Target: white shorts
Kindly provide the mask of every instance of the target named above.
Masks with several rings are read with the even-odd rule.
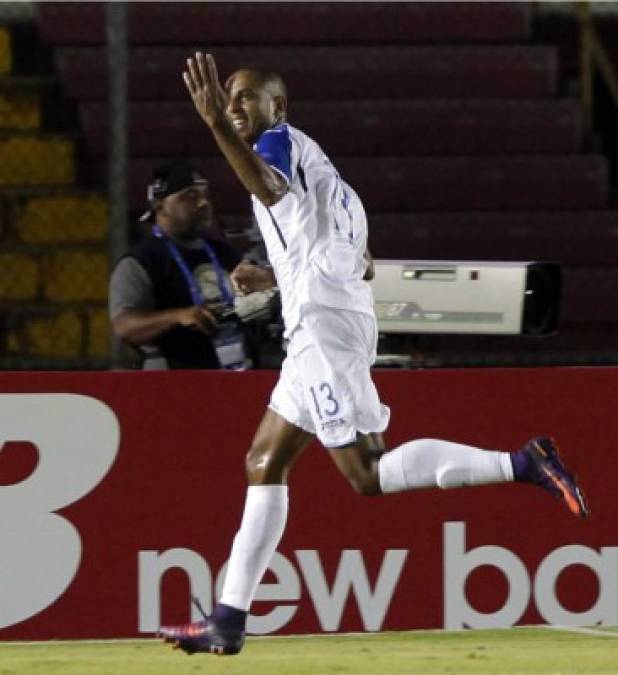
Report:
[[[269,407],[292,424],[316,435],[324,446],[329,448],[343,446],[355,442],[357,433],[381,432],[388,428],[390,409],[381,403],[375,386],[371,378],[370,367],[376,358],[377,328],[374,317],[358,312],[332,309],[324,306],[310,305],[304,307],[299,327],[292,333],[278,383],[272,393]]]

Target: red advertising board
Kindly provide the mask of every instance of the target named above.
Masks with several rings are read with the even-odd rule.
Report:
[[[618,383],[618,369],[557,368],[553,369],[425,371],[375,371],[375,378],[384,402],[392,407],[392,423],[387,435],[389,448],[416,437],[445,438],[489,449],[515,449],[533,435],[553,434],[589,496],[593,516],[582,522],[537,488],[513,484],[449,490],[425,490],[375,498],[355,495],[317,443],[309,447],[294,469],[290,481],[290,513],[286,533],[253,605],[249,629],[260,634],[391,629],[479,627],[543,622],[578,625],[618,623],[618,538],[615,521],[618,419],[613,409]],[[147,372],[141,373],[3,373],[0,377],[0,636],[4,639],[147,637],[162,623],[184,622],[190,618],[190,594],[199,595],[207,611],[213,600],[245,500],[244,456],[278,374],[267,372]]]

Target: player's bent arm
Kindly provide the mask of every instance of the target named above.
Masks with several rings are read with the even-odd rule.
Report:
[[[226,117],[222,117],[210,128],[219,148],[245,188],[267,207],[272,206],[282,199],[288,190],[288,185],[285,179],[275,170],[266,163],[238,134]]]

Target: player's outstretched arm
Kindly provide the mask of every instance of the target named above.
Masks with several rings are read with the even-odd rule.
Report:
[[[278,202],[287,192],[288,187],[284,178],[263,161],[238,134],[226,116],[227,97],[219,81],[216,65],[212,55],[198,52],[187,60],[187,70],[183,72],[183,79],[197,111],[210,129],[219,148],[246,189],[268,207]]]

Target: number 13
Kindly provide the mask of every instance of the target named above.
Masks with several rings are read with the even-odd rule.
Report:
[[[322,420],[322,412],[327,416],[331,417],[337,414],[339,410],[339,403],[333,394],[332,387],[326,382],[324,382],[319,385],[318,390],[323,400],[321,407],[315,390],[313,386],[310,387],[310,390],[318,417]]]

